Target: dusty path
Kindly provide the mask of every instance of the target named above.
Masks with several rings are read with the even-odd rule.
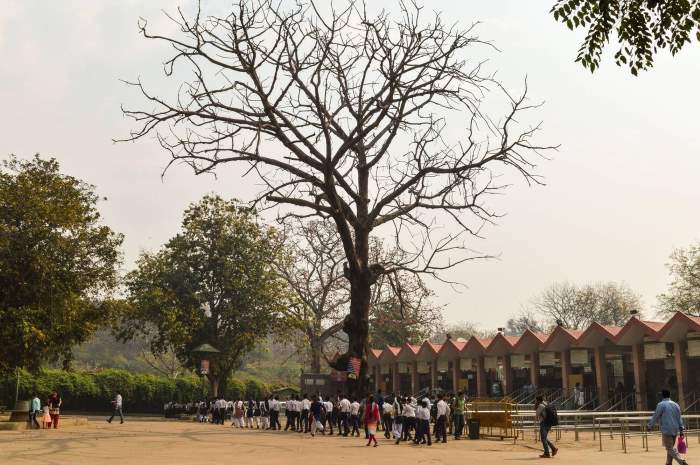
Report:
[[[131,418],[123,425],[95,420],[88,426],[46,431],[0,432],[0,465],[128,465],[143,464],[164,465],[230,463],[265,465],[363,465],[462,464],[469,463],[482,465],[523,464],[542,462],[538,457],[540,452],[531,439],[514,445],[510,442],[461,440],[431,446],[395,445],[381,437],[379,448],[364,447],[364,439],[319,436],[315,438],[297,433],[265,432],[254,430],[235,430],[230,427],[176,421],[135,419]],[[637,440],[630,440],[630,453],[624,455],[619,448],[619,440],[605,439],[605,452],[598,452],[598,443],[589,439],[576,443],[566,437],[561,443],[561,452],[557,457],[546,462],[557,462],[569,465],[628,464],[632,465],[663,464],[665,457],[656,439],[651,439],[652,452],[643,452]],[[693,463],[692,448],[689,460]]]

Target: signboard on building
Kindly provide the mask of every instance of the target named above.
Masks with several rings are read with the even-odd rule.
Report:
[[[498,366],[498,364],[497,357],[493,356],[487,356],[485,357],[484,358],[484,366],[485,370],[496,370]]]
[[[540,366],[554,366],[555,364],[555,353],[553,352],[540,352],[539,357]]]
[[[589,363],[588,353],[588,349],[573,349],[570,351],[571,365],[588,365]]]
[[[666,358],[666,347],[665,343],[646,343],[644,346],[644,356],[645,360],[660,360]]]

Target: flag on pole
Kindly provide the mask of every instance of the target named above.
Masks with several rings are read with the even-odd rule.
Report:
[[[362,360],[358,357],[349,357],[348,361],[348,365],[346,370],[348,373],[348,378],[355,379],[359,376],[361,367]]]

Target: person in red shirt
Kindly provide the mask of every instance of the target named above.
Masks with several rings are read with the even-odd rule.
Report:
[[[379,446],[375,436],[378,424],[380,420],[379,406],[375,401],[373,395],[369,395],[365,404],[364,421],[368,434],[368,438],[369,440],[366,446],[370,446],[374,441],[374,447]]]

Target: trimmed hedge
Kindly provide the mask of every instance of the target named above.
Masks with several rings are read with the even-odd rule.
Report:
[[[64,410],[83,411],[107,411],[111,409],[111,402],[117,390],[122,394],[124,401],[124,410],[129,412],[150,413],[162,413],[164,404],[171,401],[184,403],[205,398],[208,393],[208,382],[195,376],[173,379],[149,374],[131,373],[125,370],[109,369],[94,373],[46,369],[33,374],[24,370],[20,371],[20,399],[29,399],[35,391],[42,400],[42,405],[53,390],[57,390],[63,399]],[[242,380],[232,379],[224,389],[224,396],[228,399],[238,399],[257,398],[270,392],[273,387],[254,379]],[[0,404],[11,407],[14,403],[16,380],[13,372],[0,377]]]

